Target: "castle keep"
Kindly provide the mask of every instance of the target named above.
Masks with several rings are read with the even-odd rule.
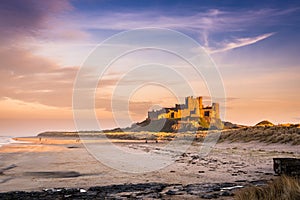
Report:
[[[154,120],[163,119],[174,119],[190,121],[198,121],[199,119],[203,119],[208,122],[211,122],[213,118],[214,119],[218,119],[220,118],[219,109],[219,104],[217,103],[213,103],[211,104],[213,105],[204,107],[202,103],[202,97],[194,97],[190,96],[185,98],[185,104],[175,104],[175,107],[169,108],[162,108],[161,110],[151,111],[148,112],[148,119]]]

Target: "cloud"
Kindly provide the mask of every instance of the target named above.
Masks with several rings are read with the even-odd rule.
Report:
[[[155,27],[175,29],[189,34],[198,36],[198,41],[205,47],[209,49],[217,49],[218,45],[226,42],[227,46],[222,47],[224,52],[226,48],[230,49],[255,43],[270,36],[275,33],[262,34],[258,34],[267,32],[268,28],[280,25],[285,24],[284,19],[287,23],[290,18],[282,16],[288,16],[299,10],[299,8],[281,9],[275,9],[266,8],[258,10],[247,10],[243,9],[237,10],[228,10],[215,9],[196,11],[191,11],[190,14],[182,15],[174,14],[174,12],[151,11],[147,11],[139,12],[135,10],[134,11],[120,12],[114,12],[106,11],[94,13],[85,13],[79,16],[75,17],[75,22],[79,30],[92,30],[105,31],[103,30],[118,31],[146,27]],[[257,34],[260,36],[252,37],[253,34]],[[244,36],[248,34],[248,37],[241,37],[242,34]],[[86,20],[91,18],[94,20]],[[239,39],[232,39],[233,38],[241,38]]]
[[[150,106],[156,105],[162,103],[161,99],[154,102],[152,101],[136,101],[138,100],[133,101],[129,99],[115,99],[112,97],[99,97],[99,95],[96,99],[96,108],[99,109],[111,112],[114,111],[116,115],[117,114],[121,114],[121,113],[126,116],[127,112],[129,112],[134,115],[139,116],[143,116],[147,115],[147,111],[152,107]]]
[[[199,36],[204,45],[213,52],[220,52],[256,43],[273,35],[274,33],[263,34],[253,37],[240,37],[239,32],[246,32],[253,27],[272,26],[280,16],[296,12],[292,9],[288,10],[264,9],[256,11],[228,11],[213,9],[181,16],[170,13],[158,11],[139,12],[135,11],[119,13],[106,11],[105,12],[85,13],[77,14],[69,1],[56,0],[48,1],[20,0],[2,1],[0,8],[0,41],[2,45],[0,49],[0,99],[5,100],[9,99],[14,102],[24,102],[30,107],[33,103],[43,108],[43,105],[58,108],[70,108],[72,101],[72,92],[73,84],[78,68],[77,66],[63,67],[53,60],[35,54],[31,46],[27,46],[27,42],[36,40],[41,41],[45,40],[56,41],[76,40],[87,37],[95,30],[95,36],[99,31],[106,30],[118,31],[144,27],[158,27],[175,29],[188,33],[194,33]],[[134,115],[141,115],[153,102],[133,102],[130,106]],[[104,95],[98,98],[104,99],[100,107],[105,110],[109,110],[111,102]],[[214,37],[214,34],[221,34],[224,30],[236,39],[220,38]],[[104,80],[102,87],[109,87],[117,82],[113,79]]]
[[[29,0],[11,0],[1,2],[0,9],[0,40],[2,44],[8,44],[17,40],[23,39],[27,37],[34,37],[40,35],[41,31],[51,28],[48,23],[59,13],[72,9],[72,5],[66,0],[41,1]]]
[[[2,102],[7,98],[14,102],[20,101],[24,102],[28,105],[34,104],[54,107],[71,107],[72,101],[72,92],[73,84],[78,68],[77,66],[62,67],[56,60],[35,54],[40,50],[31,44],[35,42],[56,38],[64,39],[69,38],[75,40],[86,36],[79,31],[75,30],[70,26],[63,23],[65,23],[61,18],[74,9],[68,0],[39,1],[31,0],[13,0],[2,2],[0,6],[0,41],[2,45],[0,49],[0,98]]]
[[[217,49],[212,49],[206,48],[206,49],[210,54],[215,53],[223,52],[229,50],[245,46],[250,45],[256,43],[260,41],[268,38],[275,34],[276,33],[269,33],[261,35],[255,37],[239,38],[227,43],[223,43],[221,48]]]
[[[73,82],[77,74],[78,67],[69,67],[63,68],[55,62],[42,56],[37,56],[27,49],[16,47],[2,47],[0,50],[0,99],[9,98],[15,100],[24,101],[30,103],[36,103],[49,106],[64,107],[71,107]]]

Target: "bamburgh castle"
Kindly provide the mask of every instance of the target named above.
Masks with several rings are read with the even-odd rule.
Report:
[[[204,107],[202,103],[202,97],[194,97],[190,96],[185,98],[185,104],[175,104],[175,107],[169,108],[164,108],[160,110],[148,112],[148,119],[154,120],[163,119],[176,119],[186,121],[198,121],[199,119],[203,119],[209,123],[213,120],[218,119],[220,119],[219,108],[219,104],[217,103],[213,103],[211,104],[213,105]]]

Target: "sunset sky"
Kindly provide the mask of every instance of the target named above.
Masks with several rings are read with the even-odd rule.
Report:
[[[0,108],[0,135],[33,135],[46,130],[75,130],[72,109],[72,98],[73,86],[77,72],[92,50],[101,42],[117,33],[128,30],[146,27],[166,28],[182,32],[198,42],[213,59],[222,77],[226,96],[226,110],[225,121],[242,124],[253,125],[262,120],[267,119],[274,123],[300,123],[300,1],[240,1],[236,0],[168,1],[150,1],[72,0],[53,0],[49,1],[27,0],[10,0],[1,2],[0,7]],[[168,106],[178,103],[171,92],[159,86],[152,85],[143,87],[130,97],[130,112],[133,121],[141,121],[147,116],[147,112],[153,105]],[[115,67],[108,73],[100,89],[107,91],[97,94],[98,103],[96,105],[98,119],[104,124],[103,128],[114,128],[110,106],[111,102],[109,94],[118,80],[114,74],[122,75],[122,68],[140,57],[129,56],[120,63],[115,63]],[[202,88],[203,80],[192,78],[191,82],[197,84]],[[207,91],[200,92],[199,96],[208,96]],[[145,76],[141,70],[137,75],[141,77]],[[180,102],[185,101],[181,95]],[[156,55],[154,51],[149,57]]]

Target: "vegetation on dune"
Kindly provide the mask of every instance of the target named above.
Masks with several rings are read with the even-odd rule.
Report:
[[[235,197],[236,200],[275,200],[273,199],[280,200],[295,200],[300,199],[300,180],[296,178],[292,177],[285,176],[281,176],[268,184],[269,185],[257,187],[258,186],[250,186],[252,187],[242,189],[236,192]]]
[[[144,122],[134,124],[130,127],[123,129],[118,128],[116,129],[101,131],[92,131],[70,132],[45,132],[38,135],[40,137],[66,137],[70,136],[74,137],[83,136],[90,136],[101,137],[105,136],[111,139],[143,140],[170,140],[174,138],[182,139],[193,138],[197,141],[203,141],[204,137],[211,132],[215,132],[213,130],[221,128],[224,124],[224,128],[233,127],[228,129],[222,129],[220,139],[219,137],[219,142],[227,141],[234,142],[247,142],[256,141],[270,144],[273,143],[283,143],[295,145],[300,145],[300,128],[299,124],[291,124],[268,126],[258,126],[238,128],[238,126],[234,126],[233,124],[223,123],[221,121],[215,121],[210,124],[210,129],[212,130],[196,128],[190,124],[179,124],[174,120],[157,120],[153,121],[149,120],[142,121]],[[200,119],[199,123],[203,127],[208,127],[209,124]],[[267,122],[261,124],[268,124]]]
[[[256,126],[274,126],[274,124],[269,121],[265,120],[264,120],[260,122],[255,125]]]
[[[242,128],[242,129],[231,130],[223,131],[221,135],[220,140],[221,142],[227,140],[233,142],[239,142],[237,141],[245,142],[256,141],[268,143],[288,143],[294,145],[300,145],[300,130],[297,125],[292,125],[288,127],[278,125],[280,126],[266,127],[258,126]]]

